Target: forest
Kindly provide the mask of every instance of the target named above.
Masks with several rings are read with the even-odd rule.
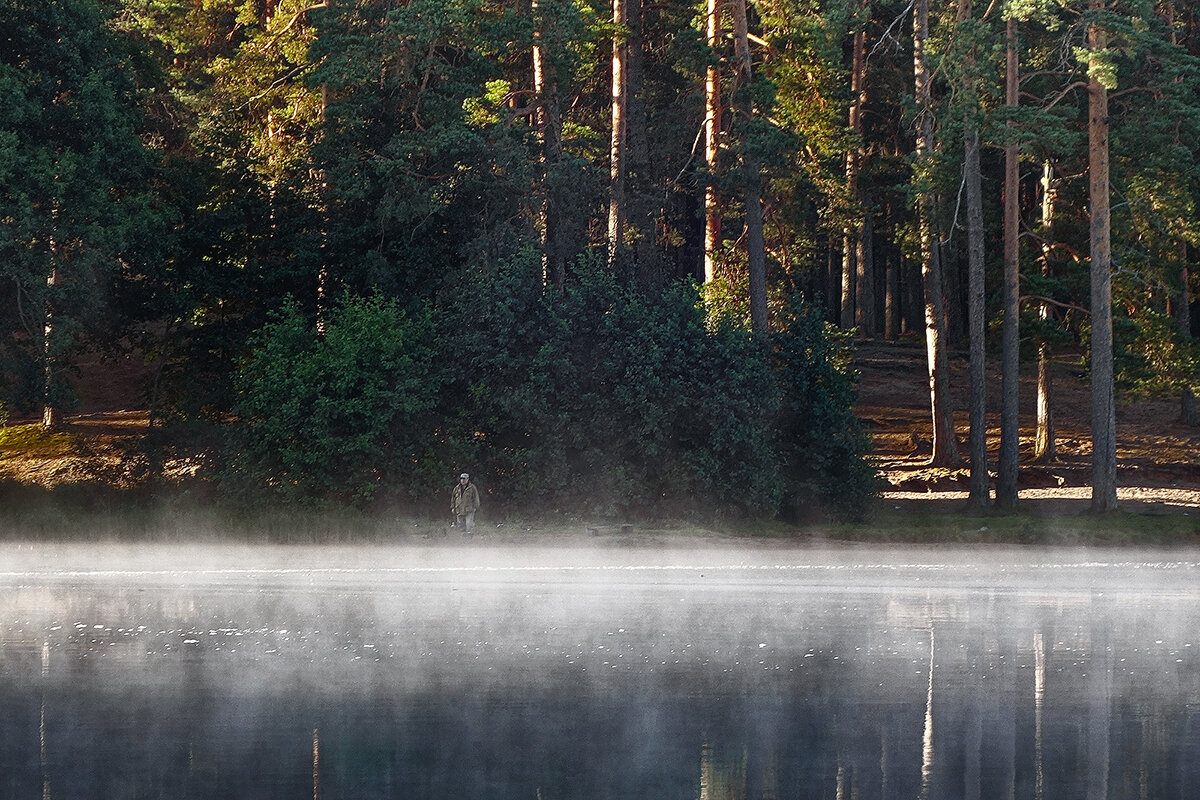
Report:
[[[71,378],[82,356],[136,354],[148,365],[143,391],[153,424],[207,457],[205,469],[226,496],[253,502],[440,507],[453,475],[469,470],[496,506],[617,515],[798,517],[811,505],[852,516],[876,490],[865,431],[854,415],[853,338],[917,336],[928,350],[933,466],[969,468],[972,505],[992,504],[984,419],[990,402],[1002,412],[994,504],[1017,504],[1017,373],[1038,369],[1037,458],[1054,455],[1053,398],[1046,362],[1060,352],[1078,352],[1091,387],[1093,510],[1116,508],[1116,403],[1124,396],[1174,396],[1193,425],[1200,372],[1194,260],[1200,249],[1200,23],[1191,0],[1012,0],[987,4],[884,0],[0,0],[0,421],[38,415],[52,429],[81,402]],[[948,398],[948,352],[970,353],[970,434],[961,448]],[[986,398],[984,368],[990,358],[1002,366],[1001,396]]]

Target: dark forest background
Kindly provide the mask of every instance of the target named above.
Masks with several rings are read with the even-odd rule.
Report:
[[[814,506],[854,515],[875,490],[864,433],[852,414],[851,337],[923,336],[930,344],[931,415],[938,421],[939,350],[971,346],[973,363],[996,356],[1012,371],[1066,351],[1083,353],[1102,430],[1105,397],[1174,395],[1195,420],[1193,388],[1200,384],[1193,261],[1200,245],[1200,39],[1193,2],[1018,1],[982,6],[858,0],[723,2],[548,0],[0,0],[0,414],[37,415],[52,428],[79,403],[69,378],[83,354],[138,355],[150,366],[143,390],[153,425],[207,452],[208,473],[230,498],[440,509],[450,475],[471,471],[497,506],[619,514],[797,516]],[[1053,456],[1052,408],[1039,415],[1039,457]],[[956,467],[959,442],[941,439],[932,461]],[[1002,484],[1016,445],[1000,453]],[[971,471],[988,476],[972,443]]]

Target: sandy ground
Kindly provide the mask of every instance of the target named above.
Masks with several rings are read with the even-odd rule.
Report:
[[[967,499],[967,361],[964,353],[951,358],[951,391],[963,462],[962,470],[930,469],[928,463],[932,426],[929,414],[929,394],[923,347],[916,343],[861,342],[855,362],[861,374],[857,415],[867,423],[873,440],[875,462],[887,484],[883,500],[902,508],[909,505],[959,507]],[[1119,402],[1117,415],[1119,504],[1125,509],[1154,513],[1187,513],[1200,517],[1200,430],[1181,424],[1177,400]],[[1054,363],[1052,399],[1056,421],[1058,459],[1046,464],[1033,464],[1036,385],[1033,376],[1022,375],[1020,390],[1020,444],[1019,503],[1035,513],[1072,514],[1087,510],[1091,497],[1090,465],[1089,390],[1074,359]],[[1000,383],[995,364],[989,375],[988,448],[993,481],[1000,436],[999,409]]]

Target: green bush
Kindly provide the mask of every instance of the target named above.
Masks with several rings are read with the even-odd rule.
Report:
[[[329,312],[323,337],[292,302],[260,330],[238,377],[236,478],[253,491],[267,485],[283,499],[355,503],[403,494],[439,510],[453,475],[464,469],[475,476],[491,514],[557,511],[600,517],[697,518],[724,515],[773,517],[783,508],[795,515],[808,503],[852,516],[874,489],[864,433],[851,412],[854,388],[845,363],[847,351],[809,310],[798,307],[769,347],[731,317],[709,318],[694,285],[680,284],[651,294],[595,265],[579,265],[563,295],[543,290],[539,258],[529,252],[490,271],[470,269],[450,284],[433,312],[407,316],[391,301],[350,297]]]
[[[780,495],[771,440],[777,400],[765,353],[743,328],[727,323],[708,328],[694,288],[685,284],[648,296],[593,265],[580,266],[562,298],[542,296],[536,256],[515,259],[493,275],[476,275],[459,288],[439,312],[439,338],[454,366],[447,410],[447,461],[475,465],[496,499],[527,509],[570,510],[604,517],[628,514],[683,516],[729,511],[759,515],[772,513]]]
[[[258,332],[236,381],[239,449],[235,473],[253,485],[265,485],[287,500],[365,502],[381,490],[413,489],[427,483],[426,469],[431,425],[428,414],[434,406],[439,387],[434,373],[429,313],[408,315],[389,299],[348,297],[328,311],[325,333],[320,335],[294,302],[288,303]]]
[[[785,323],[774,337],[775,372],[783,395],[778,442],[786,489],[785,516],[807,517],[806,508],[814,503],[838,516],[855,519],[864,513],[877,490],[878,477],[865,455],[869,452],[869,439],[860,421],[853,415],[854,379],[849,369],[850,350],[846,340],[849,334],[824,323],[818,311],[796,300],[786,312]]]

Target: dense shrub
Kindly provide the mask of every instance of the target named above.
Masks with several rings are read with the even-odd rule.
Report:
[[[765,354],[744,329],[728,323],[708,329],[694,289],[684,284],[650,297],[597,268],[581,267],[562,298],[542,297],[536,258],[517,259],[493,276],[478,275],[445,306],[439,318],[440,341],[451,346],[453,424],[448,426],[449,442],[461,464],[473,463],[497,497],[526,508],[571,509],[604,516],[632,513],[684,516],[717,510],[761,514],[773,512],[780,490],[771,438],[777,402]]]
[[[491,270],[468,271],[447,289],[431,314],[407,316],[392,301],[350,298],[330,313],[323,337],[292,303],[261,330],[237,380],[240,448],[236,472],[252,486],[270,486],[282,497],[356,502],[405,494],[440,509],[455,475],[464,470],[474,474],[492,513],[565,511],[599,517],[623,516],[689,518],[726,514],[768,517],[810,504],[841,512],[862,511],[873,473],[863,459],[867,440],[850,410],[853,394],[842,345],[830,338],[817,316],[800,306],[769,347],[733,318],[710,318],[690,283],[650,294],[596,266],[580,265],[562,295],[542,289],[540,260],[531,252]]]
[[[853,415],[854,381],[849,369],[850,352],[844,338],[850,335],[824,323],[818,311],[796,300],[788,310],[781,330],[774,337],[775,370],[783,395],[778,444],[786,491],[785,514],[792,517],[806,517],[806,506],[814,502],[839,516],[856,518],[866,511],[869,499],[878,490],[874,469],[865,457],[869,450],[869,439],[860,421]]]
[[[325,333],[321,336],[295,303],[289,303],[258,332],[237,379],[238,453],[235,463],[239,476],[269,487],[286,499],[362,502],[382,488],[419,487],[427,482],[426,467],[430,425],[428,414],[437,396],[429,313],[410,315],[378,296],[366,299],[349,296],[328,311]]]

